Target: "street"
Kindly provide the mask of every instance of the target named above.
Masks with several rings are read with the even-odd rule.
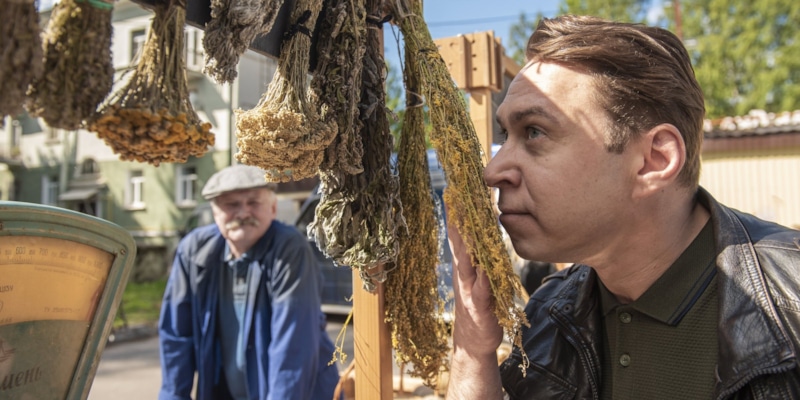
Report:
[[[160,364],[158,350],[158,337],[152,334],[137,339],[123,340],[109,343],[103,353],[87,400],[145,400],[157,398],[161,381]],[[405,375],[403,379],[405,390],[410,394],[401,398],[432,399],[438,399],[438,396],[431,395],[432,391],[424,386],[416,379]],[[345,336],[343,350],[347,355],[346,365],[336,361],[340,371],[344,370],[354,358],[352,325],[349,325]],[[332,340],[336,339],[343,325],[344,318],[331,316],[329,319],[326,331]],[[398,368],[394,365],[395,379],[395,390],[398,390]],[[412,393],[428,397],[413,397]]]

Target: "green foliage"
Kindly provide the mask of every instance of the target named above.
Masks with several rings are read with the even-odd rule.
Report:
[[[404,118],[405,110],[405,95],[401,75],[400,69],[395,67],[387,61],[386,98],[386,106],[392,113],[389,118],[390,131],[393,137],[393,151],[397,153],[399,146],[402,127],[402,122]]]
[[[113,324],[113,328],[119,328],[127,325],[132,326],[141,325],[156,326],[159,317],[161,304],[166,284],[166,277],[155,281],[138,283],[132,282],[128,283],[123,294],[123,298]]]
[[[387,70],[386,89],[387,93],[386,100],[386,106],[392,113],[389,118],[390,130],[393,137],[393,151],[398,153],[401,134],[405,113],[406,101],[406,95],[405,88],[402,82],[402,66],[396,69],[391,63],[387,62]],[[431,129],[431,125],[428,107],[425,105],[424,121],[426,136],[426,148],[431,148],[432,144],[430,143],[429,134]]]
[[[650,0],[562,0],[559,10],[559,14],[590,15],[613,20],[635,22],[644,22]],[[509,36],[507,47],[511,57],[518,65],[524,65],[526,61],[525,52],[528,39],[535,29],[538,23],[544,16],[538,12],[534,19],[529,20],[526,14],[522,11],[517,22],[510,27]]]
[[[541,20],[543,16],[541,12],[537,14],[534,20],[530,21],[527,18],[526,13],[520,13],[518,21],[510,27],[509,35],[508,50],[511,54],[510,57],[519,65],[524,65],[526,62],[526,49],[528,39],[537,26],[539,20]]]
[[[560,7],[560,14],[589,15],[611,20],[629,22],[643,22],[646,17],[646,12],[650,4],[650,0],[562,0]]]
[[[731,2],[724,0],[686,0],[679,3],[682,14],[682,30],[684,39],[692,57],[697,77],[706,97],[707,116],[712,119],[732,115],[743,115],[754,109],[761,109],[771,112],[788,111],[800,108],[800,27],[797,23],[800,19],[800,7],[796,0],[762,0],[750,2]],[[669,8],[664,12],[669,16],[674,16],[674,9]],[[670,27],[676,27],[673,19]]]
[[[647,0],[561,0],[560,13],[591,15],[613,20],[665,24],[668,29],[680,33],[691,56],[697,78],[706,96],[707,117],[714,119],[734,115],[743,115],[754,109],[761,109],[771,112],[790,111],[800,108],[800,24],[800,6],[797,0],[768,0],[733,2],[726,0],[676,0],[664,2],[663,21],[645,21],[648,9],[653,3]],[[522,14],[519,22],[512,26],[508,47],[517,63],[524,61],[524,46],[535,25]]]

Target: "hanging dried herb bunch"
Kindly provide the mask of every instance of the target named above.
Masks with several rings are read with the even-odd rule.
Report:
[[[240,56],[247,50],[253,40],[260,34],[270,31],[283,1],[279,0],[211,0],[211,19],[206,25],[203,41],[205,56],[205,67],[204,72],[220,83],[232,82],[237,76],[237,68]]]
[[[419,77],[421,89],[429,106],[432,126],[431,139],[445,172],[447,184],[445,199],[455,224],[463,237],[474,266],[483,269],[489,278],[495,300],[494,312],[509,339],[515,345],[521,348],[521,327],[528,324],[523,310],[515,304],[514,297],[523,294],[524,290],[513,272],[492,205],[490,192],[483,181],[482,151],[474,128],[469,117],[464,99],[455,85],[422,17],[422,5],[420,0],[397,0],[390,2],[393,13],[403,35],[406,53],[419,54],[418,62],[411,65],[414,74]]]
[[[265,170],[267,181],[284,182],[303,179],[316,175],[324,154],[324,149],[332,142],[337,130],[335,120],[323,121],[314,103],[310,101],[307,89],[311,34],[322,5],[322,0],[298,0],[290,18],[293,23],[285,36],[276,72],[265,93],[255,108],[247,111],[237,110],[237,144],[239,151],[236,155],[237,160],[245,164],[258,166]]]
[[[311,81],[312,93],[316,95],[315,102],[325,105],[322,120],[335,119],[338,131],[333,141],[325,151],[325,155],[320,169],[331,172],[340,171],[347,174],[355,174],[363,171],[361,160],[363,153],[363,147],[360,139],[355,133],[361,129],[361,122],[358,118],[358,104],[360,97],[362,68],[366,37],[366,15],[364,0],[330,0],[321,20],[317,25],[317,38],[315,52],[318,56],[315,72]]]
[[[140,60],[125,87],[115,93],[89,126],[89,130],[96,132],[123,160],[145,162],[158,166],[162,162],[185,162],[189,156],[202,156],[214,142],[214,135],[210,132],[211,124],[201,122],[190,103],[184,55],[185,2],[173,0],[166,4],[157,5],[151,28],[146,39]]]
[[[4,0],[0,9],[0,63],[0,126],[6,115],[15,116],[23,111],[27,91],[29,84],[40,77],[43,70],[42,63],[42,52],[37,2],[33,0]]]
[[[362,160],[363,172],[355,175],[322,172],[320,176],[321,182],[321,200],[315,211],[315,220],[308,226],[308,234],[316,239],[319,248],[339,264],[349,266],[358,270],[365,289],[374,292],[379,282],[384,282],[390,266],[394,265],[398,253],[397,231],[406,228],[398,193],[399,179],[393,174],[390,163],[392,147],[392,137],[389,130],[388,113],[385,103],[385,64],[381,49],[383,33],[380,27],[369,26],[367,31],[366,49],[362,71],[362,88],[359,106],[362,128],[357,134],[363,144],[364,154]],[[367,0],[365,5],[368,15],[380,15],[382,2],[378,0]]]
[[[44,119],[49,126],[67,130],[76,130],[82,126],[83,122],[91,117],[112,89],[114,70],[111,57],[111,47],[112,29],[111,18],[113,3],[102,0],[62,0],[54,6],[46,29],[43,36],[44,56],[44,75],[32,84],[28,93],[29,99],[28,108],[31,113]]]
[[[448,336],[443,316],[444,305],[438,291],[436,270],[438,262],[439,232],[434,198],[432,192],[425,138],[423,99],[418,95],[417,78],[414,74],[405,73],[406,95],[406,109],[403,121],[398,158],[398,166],[400,182],[400,196],[406,220],[415,222],[408,225],[407,232],[401,230],[398,235],[399,249],[395,270],[388,277],[385,294],[386,320],[390,327],[396,362],[401,366],[410,363],[412,367],[411,375],[420,377],[427,386],[435,388],[440,373],[447,370]],[[406,73],[413,67],[416,54],[405,52]]]

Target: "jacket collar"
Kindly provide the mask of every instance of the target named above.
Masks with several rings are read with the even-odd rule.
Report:
[[[700,188],[697,197],[698,201],[710,211],[714,230],[717,259],[719,296],[719,318],[718,323],[719,341],[718,380],[717,393],[723,395],[737,390],[753,377],[783,369],[788,369],[794,362],[795,355],[791,340],[779,318],[774,305],[771,301],[764,275],[749,233],[735,211],[721,205],[714,200],[708,192]]]
[[[791,339],[780,319],[770,296],[760,262],[757,256],[750,233],[742,222],[743,215],[718,203],[708,192],[700,187],[696,199],[710,211],[715,240],[717,277],[719,296],[719,318],[718,322],[719,346],[716,398],[722,398],[738,390],[756,376],[787,370],[795,365],[796,356]],[[597,301],[599,295],[596,285],[596,271],[584,265],[575,265],[557,274],[566,274],[566,286],[556,297],[567,298],[575,296],[575,309],[572,319],[577,324],[579,337],[588,342],[594,356],[600,355],[602,336],[599,331],[601,311]]]

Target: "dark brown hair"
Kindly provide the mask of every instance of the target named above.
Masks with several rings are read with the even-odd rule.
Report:
[[[699,180],[700,163],[699,159],[703,134],[703,121],[705,113],[703,93],[695,77],[688,53],[679,38],[665,29],[637,24],[613,22],[594,17],[566,15],[560,17],[542,20],[528,42],[526,54],[529,61],[552,62],[586,71],[594,77],[598,102],[607,112],[612,122],[607,141],[609,151],[620,153],[632,138],[662,123],[671,123],[679,129],[686,144],[686,163],[679,177],[681,183],[695,188]]]

